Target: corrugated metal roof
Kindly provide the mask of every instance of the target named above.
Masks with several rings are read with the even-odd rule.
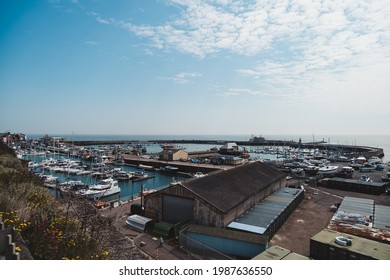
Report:
[[[159,222],[154,225],[153,232],[157,235],[163,236],[165,237],[169,236],[170,231],[174,226],[175,225],[170,223],[164,222]]]
[[[382,236],[377,236],[375,233],[375,228],[387,231],[390,231],[390,206],[375,205],[374,200],[350,197],[345,197],[338,210],[334,215],[331,221],[329,228],[340,230],[344,227],[348,228],[348,233],[351,227],[346,224],[364,226],[354,229],[354,234],[358,234],[359,229],[362,236],[372,235],[372,236],[376,235],[378,239],[382,239]],[[390,233],[385,233],[383,236],[389,236]]]
[[[374,218],[374,222],[373,226],[376,228],[382,228],[380,229],[390,230],[390,208],[389,206],[377,205],[376,204]]]
[[[253,226],[248,224],[235,222],[233,222],[229,224],[229,228],[234,229],[242,230],[243,231],[255,233],[260,234],[264,234],[266,230],[266,228],[257,226]]]
[[[349,197],[345,197],[340,206],[332,218],[332,221],[336,222],[353,224],[360,225],[368,226],[372,226],[372,220],[374,213],[374,201],[370,199],[365,199]]]
[[[345,183],[354,184],[363,185],[371,187],[382,187],[386,185],[388,183],[376,182],[367,182],[358,180],[350,179],[346,179],[340,178],[334,177],[336,178],[326,178],[322,179],[322,181],[327,182],[334,182]]]
[[[374,204],[374,200],[370,199],[362,198],[352,197],[348,197],[348,196],[343,199],[346,201],[357,202],[365,204]]]
[[[268,242],[268,236],[259,236],[261,235],[245,232],[241,232],[227,229],[223,229],[217,228],[198,225],[191,225],[186,231],[194,233],[198,233],[200,234],[229,239],[239,240],[256,244],[267,244]]]
[[[142,216],[135,214],[136,215],[132,215],[127,218],[126,223],[129,227],[137,231],[143,232],[147,224],[148,223],[152,221],[152,219]]]
[[[264,234],[268,229],[270,225],[274,222],[290,203],[296,198],[298,193],[302,192],[304,190],[298,189],[283,188],[275,192],[262,201],[257,204],[251,209],[244,214],[228,225],[228,228],[238,229],[238,230],[251,232],[260,234]]]

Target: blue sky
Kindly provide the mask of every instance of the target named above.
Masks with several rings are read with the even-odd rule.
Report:
[[[0,102],[1,106],[0,131],[58,134],[257,134],[389,134],[390,109],[390,7],[387,0],[365,1],[296,1],[274,0],[265,1],[197,0],[114,0],[76,0],[26,1],[2,0],[0,4]]]

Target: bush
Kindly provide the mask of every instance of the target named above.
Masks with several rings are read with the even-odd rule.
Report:
[[[25,241],[34,259],[106,259],[110,257],[107,250],[109,243],[111,221],[102,217],[88,201],[66,198],[58,200],[48,193],[41,180],[27,171],[16,158],[3,154],[0,158],[0,214],[7,228],[14,227],[21,235]]]

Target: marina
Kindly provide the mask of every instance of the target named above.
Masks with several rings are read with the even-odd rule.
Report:
[[[267,243],[273,244],[278,237],[283,223],[289,222],[288,216],[300,210],[300,204],[310,203],[314,196],[324,195],[332,199],[320,206],[323,212],[337,204],[340,196],[331,193],[352,193],[358,197],[367,196],[388,206],[389,183],[389,164],[379,155],[384,149],[367,147],[357,153],[347,149],[338,149],[303,146],[242,146],[234,142],[201,144],[187,143],[156,143],[136,142],[121,144],[103,144],[88,146],[78,146],[58,138],[48,138],[13,142],[13,149],[31,171],[42,180],[53,196],[60,196],[73,203],[84,202],[103,214],[123,213],[121,217],[115,216],[115,225],[121,232],[139,237],[135,242],[149,252],[150,256],[155,257],[146,244],[150,236],[161,236],[173,243],[178,240],[185,250],[206,259],[213,255],[213,250],[218,249],[218,258],[231,258],[235,256],[250,258],[265,250]],[[276,223],[269,227],[272,234],[265,235],[264,226],[251,223],[252,216],[258,216],[257,220],[267,217]],[[198,242],[209,240],[202,245],[213,248],[197,251],[196,247],[188,246],[187,239],[194,239]],[[226,238],[235,243],[245,242],[245,246],[237,251],[224,242]],[[191,225],[183,231],[180,237],[171,228],[180,226],[191,220]],[[303,245],[296,250],[309,257],[308,247]],[[303,216],[314,220],[318,219],[305,210]],[[288,204],[288,212],[276,211],[278,207],[285,208],[284,202]],[[304,234],[307,240],[315,234],[314,230]],[[299,199],[286,200],[287,195],[297,199],[299,191]],[[263,242],[252,242],[260,236]],[[205,211],[197,211],[200,204]],[[242,231],[237,236],[233,231]],[[220,242],[225,245],[215,247]],[[377,156],[371,155],[373,150]],[[189,255],[183,255],[184,260]]]
[[[63,191],[75,190],[77,196],[95,199],[101,199],[110,201],[119,200],[124,201],[131,200],[140,196],[141,189],[148,190],[157,190],[167,186],[172,182],[189,178],[179,174],[172,176],[160,172],[154,169],[143,170],[135,166],[125,165],[119,166],[102,164],[95,167],[84,160],[76,158],[65,159],[63,155],[53,155],[48,159],[42,155],[29,155],[24,158],[30,161],[29,166],[32,170],[35,173],[45,181],[45,185],[54,190]],[[92,195],[92,190],[97,191],[100,183],[107,182],[111,178],[117,182],[120,191],[109,196],[107,195],[102,196]],[[85,190],[90,190],[89,194]]]
[[[157,190],[168,187],[172,182],[187,180],[199,177],[218,170],[226,170],[242,164],[258,161],[267,162],[285,173],[292,178],[316,180],[327,177],[354,178],[360,180],[364,172],[382,172],[377,180],[385,182],[388,178],[385,167],[390,164],[382,161],[384,154],[383,148],[362,146],[362,147],[329,144],[322,142],[315,143],[289,142],[287,147],[285,141],[268,141],[254,137],[248,141],[226,142],[218,140],[193,140],[113,141],[70,141],[60,137],[53,137],[45,136],[38,139],[33,139],[19,143],[14,149],[18,152],[19,157],[29,161],[29,168],[39,175],[50,188],[62,190],[65,184],[67,189],[80,189],[83,183],[86,188],[96,185],[99,181],[111,178],[117,181],[120,191],[114,195],[105,199],[127,201],[139,196],[142,190]],[[180,157],[175,159],[165,151],[176,153],[181,150]],[[74,184],[71,188],[68,184]]]

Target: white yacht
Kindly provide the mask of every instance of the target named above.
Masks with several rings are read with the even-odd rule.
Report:
[[[122,191],[121,190],[118,184],[118,181],[111,178],[106,178],[108,179],[104,179],[100,180],[98,184],[92,185],[88,187],[90,188],[79,190],[77,193],[79,196],[88,198],[89,199],[99,199],[107,197],[113,195],[118,194]]]
[[[320,167],[318,170],[318,174],[333,174],[337,173],[337,172],[339,168],[339,166],[335,166],[327,165],[329,166]]]
[[[368,161],[369,163],[374,164],[381,164],[382,162],[382,161],[379,157],[373,156],[369,158]]]

